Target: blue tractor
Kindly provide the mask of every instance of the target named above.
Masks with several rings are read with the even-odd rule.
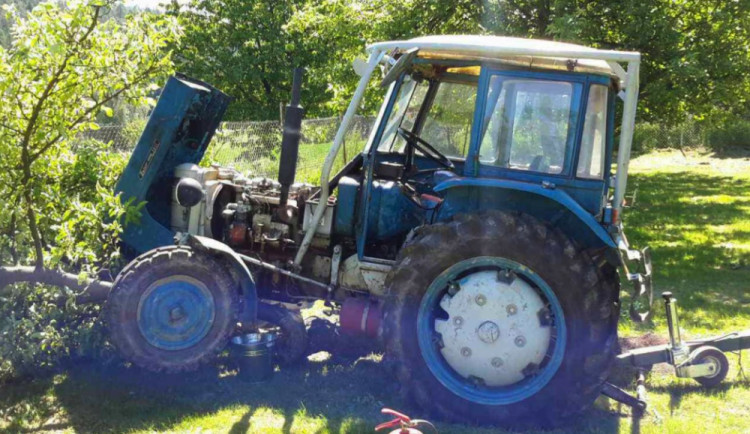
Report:
[[[369,59],[354,62],[360,81],[324,163],[319,186],[294,182],[302,116],[297,75],[285,123],[277,181],[240,172],[231,168],[198,166],[230,98],[207,84],[181,76],[170,78],[117,187],[124,197],[146,202],[141,223],[125,228],[122,247],[136,258],[118,275],[108,299],[107,318],[113,342],[127,359],[148,369],[173,372],[192,369],[221,351],[238,328],[251,329],[262,321],[286,323],[287,362],[299,358],[305,330],[295,309],[321,299],[339,308],[341,328],[369,339],[382,339],[403,388],[421,406],[449,420],[516,425],[530,421],[552,426],[587,407],[600,393],[614,359],[620,313],[620,268],[634,285],[632,315],[640,317],[651,304],[651,267],[648,252],[629,248],[621,220],[638,88],[639,53],[600,50],[556,42],[485,36],[433,36],[368,46]],[[332,167],[375,70],[383,69],[384,100],[371,133],[353,158],[331,177]],[[618,95],[623,101],[616,163],[614,142]]]

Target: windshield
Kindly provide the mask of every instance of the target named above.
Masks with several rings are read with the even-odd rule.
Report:
[[[490,79],[480,151],[480,162],[499,167],[555,174],[563,173],[567,145],[570,137],[574,132],[575,118],[572,106],[576,84],[572,83],[544,80],[507,78],[495,75]]]
[[[399,127],[415,133],[443,154],[450,157],[464,158],[468,151],[476,94],[476,84],[469,82],[415,80],[407,76],[401,85],[377,151],[384,152],[404,152],[405,141],[397,132]],[[426,102],[430,107],[422,107]],[[422,119],[418,119],[422,111]]]

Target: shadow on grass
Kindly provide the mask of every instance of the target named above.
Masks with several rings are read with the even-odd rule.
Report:
[[[750,159],[750,146],[746,145],[745,146],[731,147],[722,148],[712,151],[710,155],[712,158],[723,159]]]
[[[233,409],[227,416],[215,415],[220,424],[226,421],[225,429],[233,433],[248,432],[251,427],[251,419],[258,410],[267,409],[275,415],[282,414],[284,422],[281,432],[289,432],[298,414],[308,418],[320,417],[324,429],[338,433],[343,420],[355,415],[376,417],[383,400],[397,393],[385,373],[370,360],[362,360],[350,366],[310,362],[299,367],[277,372],[270,382],[262,384],[248,384],[221,366],[205,368],[197,372],[177,375],[158,375],[135,368],[93,366],[70,371],[66,379],[57,386],[55,392],[76,431],[129,431],[139,429],[169,430],[182,419],[212,415],[226,409]],[[372,426],[361,421],[357,425],[364,430]]]
[[[728,391],[737,386],[743,384],[741,381],[726,381],[712,388],[708,389],[696,383],[689,383],[671,384],[667,387],[663,386],[659,386],[651,387],[650,390],[660,393],[664,393],[669,395],[669,410],[672,415],[678,410],[684,398],[691,395],[699,395],[721,397],[725,396]]]
[[[705,175],[687,172],[667,173],[633,175],[633,182],[638,188],[637,204],[625,212],[626,231],[633,246],[653,245],[652,254],[655,273],[654,284],[658,291],[670,290],[678,297],[687,317],[686,326],[693,325],[718,329],[722,327],[722,321],[710,322],[707,318],[718,319],[735,316],[747,316],[750,305],[750,249],[735,246],[750,243],[750,179]],[[701,311],[703,319],[693,318],[701,324],[691,322],[691,311]]]
[[[236,433],[256,432],[259,428],[284,432],[372,432],[374,425],[385,420],[378,411],[385,406],[397,408],[415,416],[424,416],[402,401],[392,378],[382,365],[371,360],[361,359],[350,365],[322,362],[308,362],[298,367],[277,372],[271,381],[263,384],[249,384],[224,370],[222,366],[206,367],[196,372],[174,375],[155,374],[136,368],[89,363],[76,366],[53,379],[35,380],[26,387],[15,388],[13,394],[0,397],[0,405],[4,408],[14,406],[34,408],[36,425],[21,424],[9,427],[11,432],[38,432],[67,429],[80,432],[180,431],[202,426],[213,431]],[[592,408],[578,418],[562,432],[617,432],[622,420],[622,414]],[[436,421],[441,432],[463,433],[502,432],[496,429],[444,424]]]

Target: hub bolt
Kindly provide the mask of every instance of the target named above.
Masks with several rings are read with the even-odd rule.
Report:
[[[523,336],[519,336],[515,338],[514,343],[517,345],[515,346],[521,347],[525,346],[526,342],[526,340]]]
[[[511,304],[506,307],[506,311],[509,316],[512,316],[516,314],[517,312],[517,306],[513,304]]]
[[[470,357],[472,353],[471,351],[472,350],[467,347],[463,347],[461,350],[461,355],[465,357]]]
[[[504,363],[502,359],[498,357],[496,357],[492,359],[491,363],[493,367],[497,368],[501,367]]]
[[[178,306],[173,308],[172,308],[169,313],[170,321],[174,322],[179,320],[183,318],[184,317],[184,313],[182,307]]]
[[[456,326],[461,326],[463,323],[463,318],[459,316],[456,316],[453,321]]]
[[[486,303],[486,298],[484,295],[480,294],[475,297],[475,301],[477,305],[482,306]]]

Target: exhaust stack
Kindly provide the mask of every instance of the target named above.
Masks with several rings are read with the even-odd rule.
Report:
[[[297,163],[299,144],[301,136],[301,123],[304,112],[303,108],[299,105],[302,79],[303,69],[298,67],[294,69],[291,101],[286,107],[281,148],[278,181],[281,185],[280,200],[280,205],[279,209],[284,209],[287,203],[290,186],[294,183]]]

